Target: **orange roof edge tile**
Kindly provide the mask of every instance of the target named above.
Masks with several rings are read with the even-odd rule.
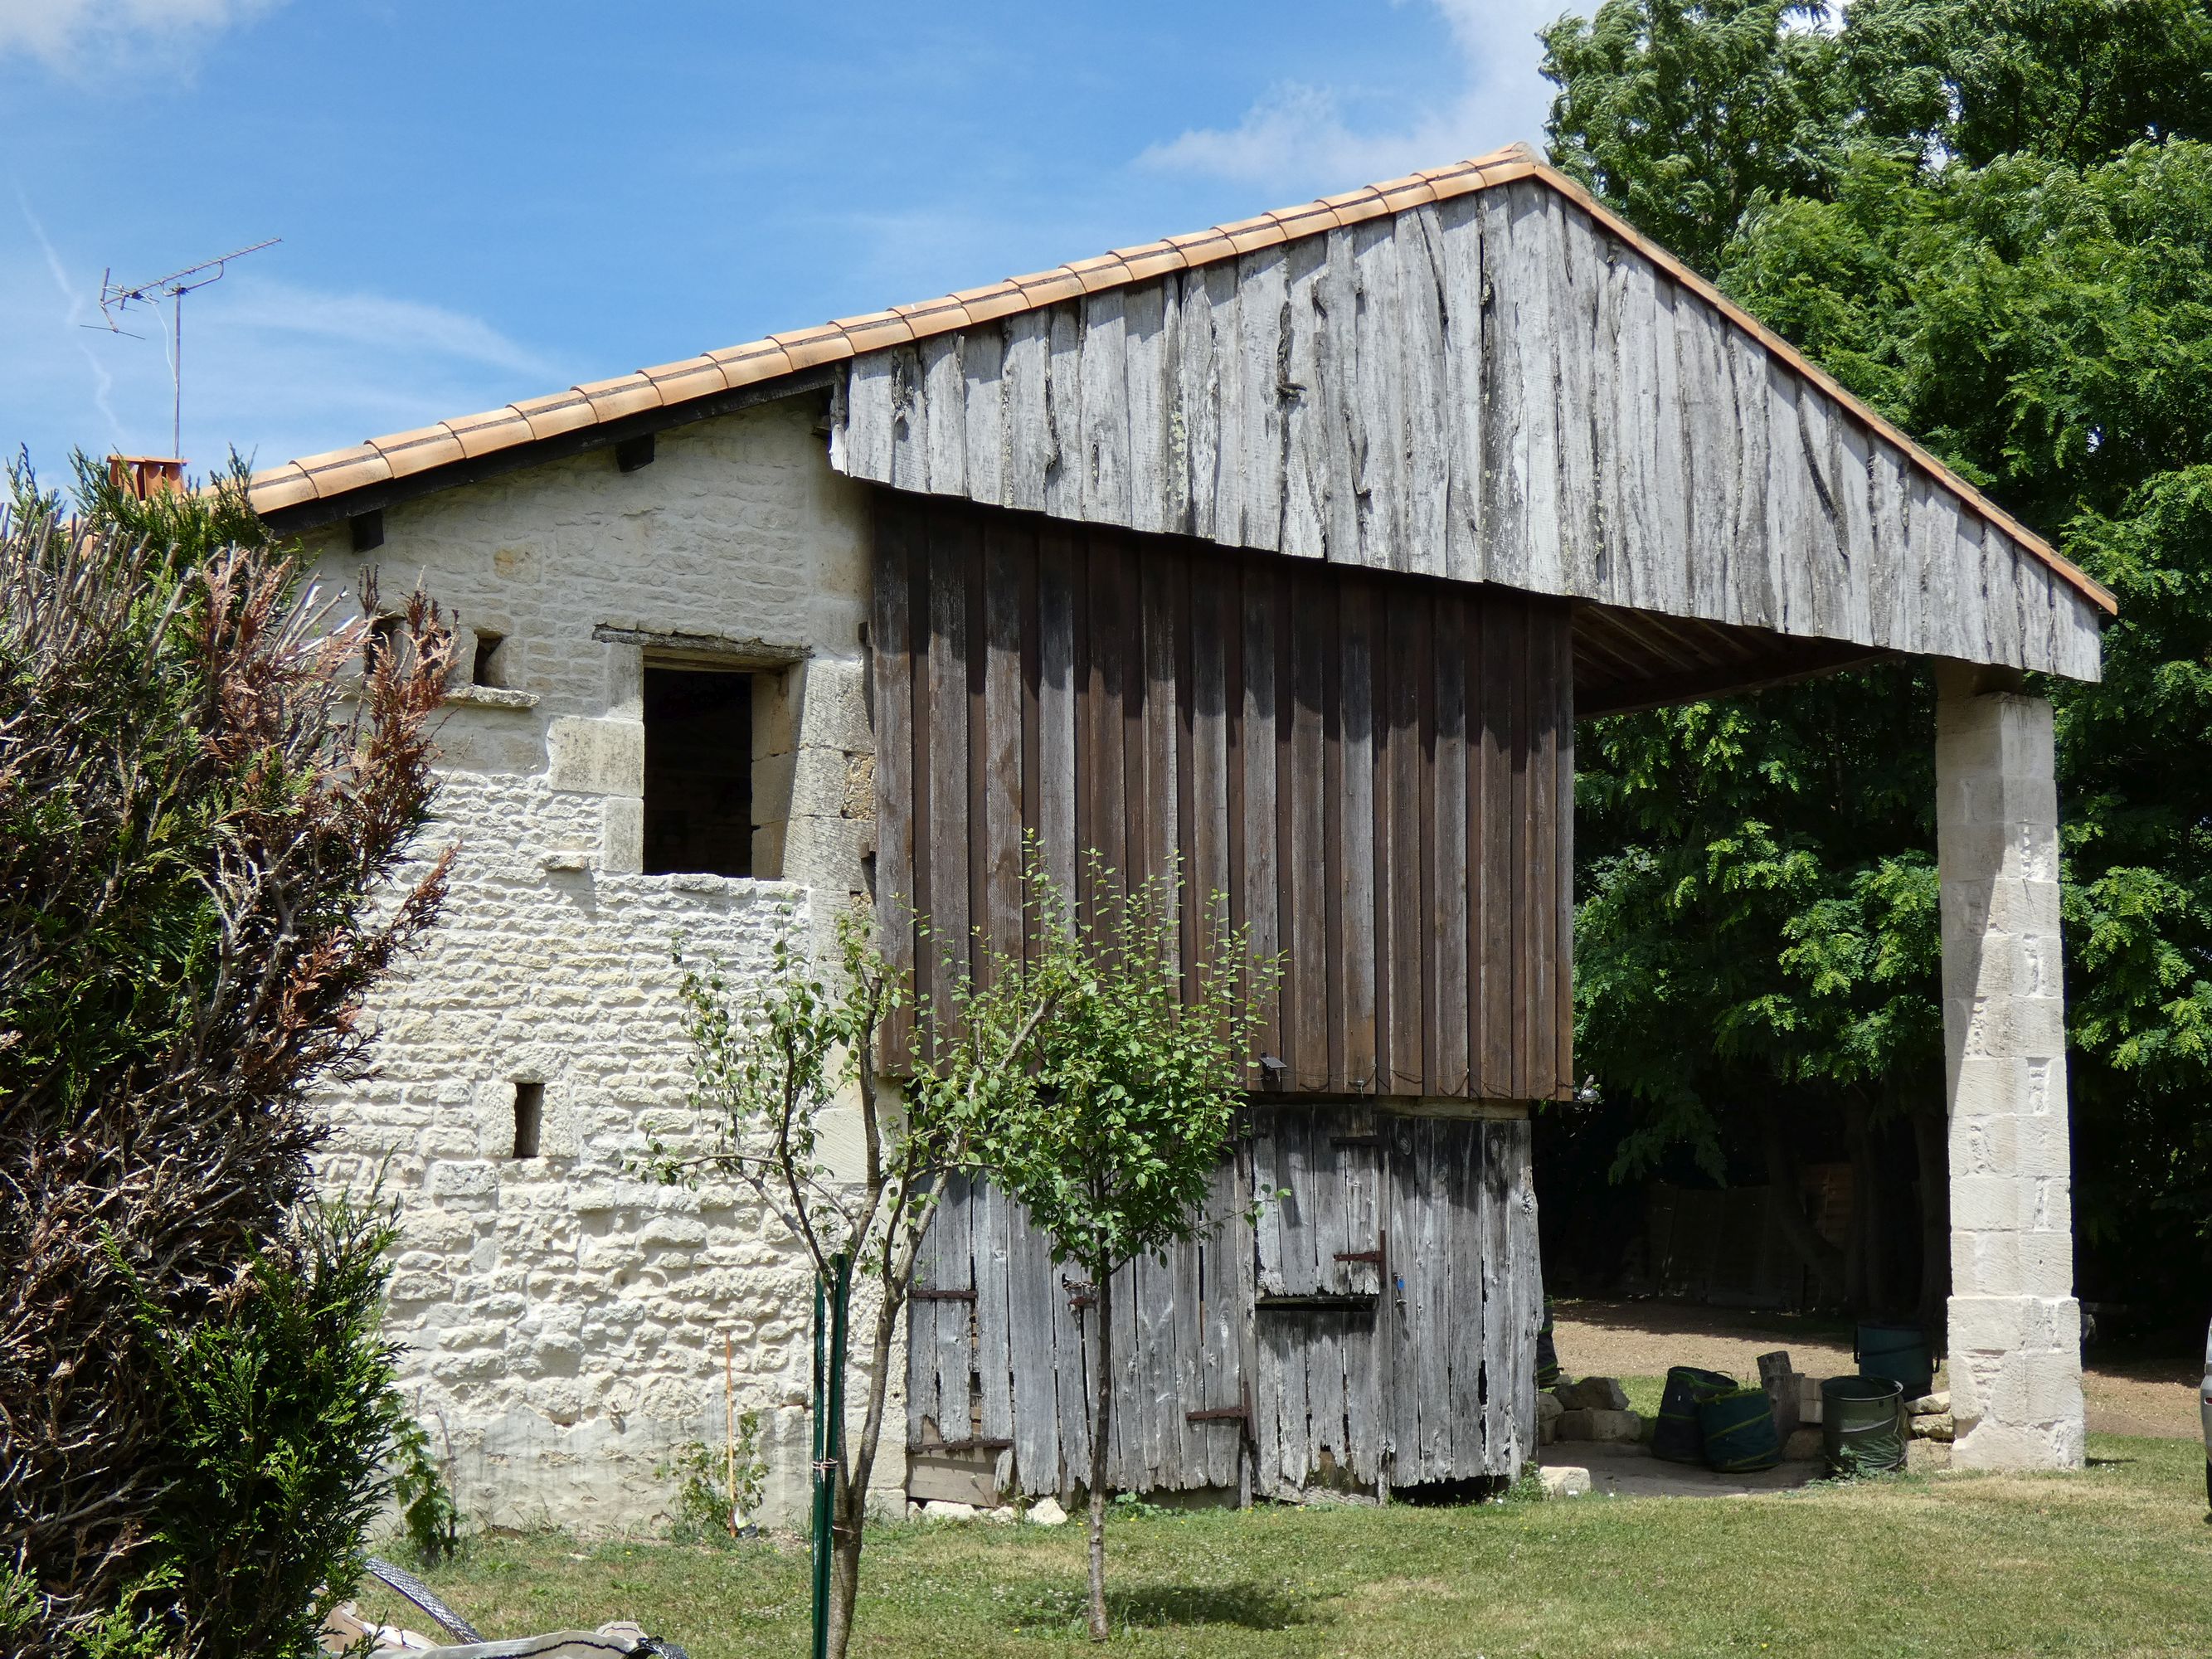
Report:
[[[728,387],[763,384],[814,367],[964,325],[953,308],[963,307],[969,326],[1152,277],[1174,269],[1195,268],[1459,195],[1526,179],[1539,180],[1564,196],[1852,412],[1978,515],[2020,544],[2108,614],[2118,611],[2113,595],[1890,422],[1867,407],[1796,349],[1521,142],[1494,152],[1197,232],[1187,233],[887,311],[788,332],[471,416],[295,461],[254,476],[250,486],[256,509],[269,514],[389,481],[396,474],[388,447],[408,471],[434,472],[449,460],[430,459],[441,441],[456,462],[649,409],[685,403],[711,389],[706,365],[718,365]]]

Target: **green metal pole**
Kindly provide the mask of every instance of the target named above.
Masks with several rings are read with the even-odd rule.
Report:
[[[812,1634],[811,1652],[815,1659],[827,1659],[830,1556],[830,1545],[831,1493],[827,1468],[827,1380],[828,1322],[826,1316],[826,1287],[818,1277],[816,1284],[812,1388],[812,1500],[811,1520]]]
[[[812,1542],[813,1659],[827,1659],[829,1610],[834,1534],[836,1484],[842,1469],[844,1446],[844,1374],[850,1280],[850,1258],[841,1253],[833,1257],[834,1282],[826,1287],[817,1279],[816,1292],[814,1391],[814,1494]]]

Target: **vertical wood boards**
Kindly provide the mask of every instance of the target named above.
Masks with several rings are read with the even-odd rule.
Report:
[[[887,493],[878,496],[875,637],[879,793],[878,913],[887,951],[935,1000],[922,1029],[886,1031],[885,1064],[902,1073],[963,980],[982,982],[996,957],[1028,948],[1021,869],[1026,836],[1082,920],[1102,922],[1131,884],[1182,878],[1174,948],[1197,952],[1223,924],[1248,931],[1252,960],[1280,964],[1249,1061],[1255,1090],[1291,1096],[1570,1097],[1572,651],[1565,606],[1527,594],[1218,550],[1189,540],[1096,529]]]
[[[1124,1269],[1115,1280],[1115,1423],[1108,1469],[1116,1488],[1136,1492],[1210,1489],[1296,1500],[1326,1490],[1372,1492],[1516,1474],[1534,1448],[1534,1343],[1541,1304],[1527,1119],[1393,1116],[1364,1102],[1255,1107],[1248,1135],[1220,1167],[1206,1205],[1215,1231]],[[926,1243],[920,1285],[956,1296],[917,1299],[909,1330],[909,1446],[969,1437],[985,1453],[1012,1446],[1018,1483],[1028,1494],[1069,1494],[1087,1479],[1092,1308],[1079,1306],[1024,1212],[980,1183],[949,1188]],[[1254,1192],[1265,1195],[1255,1220],[1246,1219]]]
[[[1351,566],[1432,574],[1817,638],[2096,678],[2100,612],[2004,530],[1973,511],[1859,415],[1542,181],[1525,179],[854,359],[834,417],[832,462],[851,476],[917,492]]]

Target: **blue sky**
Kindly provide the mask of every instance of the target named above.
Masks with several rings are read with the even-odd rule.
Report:
[[[233,445],[264,465],[770,332],[911,301],[1540,137],[1547,97],[1533,31],[1571,0],[1126,0],[1112,8],[991,3],[793,5],[387,0],[0,0],[0,442],[55,473],[70,447],[166,452],[170,409],[164,319],[139,313],[137,340],[91,330],[103,267],[133,283],[274,234],[284,240],[185,302],[184,448],[198,468]]]

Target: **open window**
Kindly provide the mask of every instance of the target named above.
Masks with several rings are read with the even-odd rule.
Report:
[[[506,639],[504,635],[477,628],[473,633],[474,645],[471,659],[469,683],[478,687],[502,689],[507,685]]]
[[[644,672],[645,768],[643,814],[643,870],[647,874],[702,873],[743,877],[753,874],[752,773],[755,676],[743,670],[648,665]]]

